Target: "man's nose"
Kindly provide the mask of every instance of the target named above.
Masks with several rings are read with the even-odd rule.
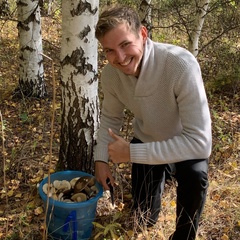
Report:
[[[124,51],[121,50],[117,50],[116,53],[116,57],[119,62],[124,61],[125,57],[125,55]]]

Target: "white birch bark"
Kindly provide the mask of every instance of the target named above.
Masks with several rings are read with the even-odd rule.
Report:
[[[140,18],[142,23],[148,30],[148,34],[151,39],[152,22],[151,15],[151,0],[142,0],[140,4],[139,13]]]
[[[188,48],[191,53],[196,57],[197,57],[199,49],[198,44],[199,44],[199,40],[203,25],[208,8],[210,0],[200,0],[196,1],[196,14],[195,14],[193,23],[189,37],[189,44]]]
[[[62,127],[60,148],[59,165],[61,168],[78,169],[89,172],[93,171],[93,147],[95,143],[99,120],[98,91],[97,66],[97,50],[98,44],[95,35],[95,27],[98,17],[98,10],[99,4],[98,0],[89,1],[79,0],[62,0],[62,37],[61,60],[62,96]]]
[[[18,12],[18,16],[19,24],[18,22],[19,38],[20,55],[19,60],[20,61],[19,68],[19,83],[21,92],[25,95],[29,96],[40,97],[44,97],[46,94],[46,88],[44,80],[43,58],[41,54],[42,52],[41,20],[39,2],[38,0],[34,1],[30,0],[18,0],[17,4]]]

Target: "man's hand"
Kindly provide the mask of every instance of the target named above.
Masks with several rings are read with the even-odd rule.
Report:
[[[125,163],[130,161],[130,144],[121,137],[113,133],[113,132],[110,128],[109,130],[109,134],[113,139],[113,141],[108,144],[108,152],[110,160],[114,163]]]
[[[97,181],[103,186],[104,190],[109,190],[109,187],[107,183],[107,180],[109,177],[111,185],[114,186],[114,180],[112,176],[112,174],[109,167],[108,163],[103,162],[99,161],[96,161],[95,164],[95,176]]]

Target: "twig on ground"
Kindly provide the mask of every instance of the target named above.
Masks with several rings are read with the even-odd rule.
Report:
[[[52,77],[53,91],[52,110],[51,126],[50,143],[49,156],[49,160],[48,179],[48,193],[51,191],[50,190],[50,179],[52,160],[52,147],[53,139],[54,133],[53,135],[54,129],[55,111],[55,101],[56,97],[55,76],[54,65],[54,61],[49,57],[41,53],[42,55],[51,61],[52,67]],[[49,204],[49,194],[48,195],[47,193],[47,202],[45,212],[43,236],[43,240],[46,240],[48,235],[47,220],[47,215]]]

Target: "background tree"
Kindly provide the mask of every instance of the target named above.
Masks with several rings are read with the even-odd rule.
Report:
[[[89,2],[81,0],[76,1],[62,0],[62,37],[61,60],[62,100],[62,114],[60,148],[59,161],[59,168],[76,169],[88,172],[93,172],[93,148],[95,144],[96,134],[98,127],[99,110],[98,103],[97,59],[97,49],[98,45],[95,36],[95,26],[98,16],[98,0]]]
[[[0,16],[8,16],[10,11],[8,0],[0,0]]]
[[[188,49],[193,52],[195,49],[199,49],[195,53],[201,66],[204,79],[207,87],[214,91],[228,91],[229,94],[235,94],[240,88],[240,74],[238,64],[240,56],[239,51],[239,42],[233,40],[239,38],[240,30],[240,1],[228,0],[213,0],[209,1],[201,0],[192,1],[176,0],[156,0],[151,2],[152,6],[153,39],[157,41],[176,44]],[[204,20],[204,27],[201,26]],[[202,20],[201,14],[204,18]]]
[[[188,32],[189,36],[189,40],[188,49],[196,58],[197,56],[199,51],[198,49],[198,45],[200,36],[203,26],[204,21],[207,14],[208,8],[208,7],[210,0],[200,0],[195,2],[196,6],[195,7],[195,13],[191,22],[191,27]]]
[[[151,10],[151,0],[142,0],[139,7],[139,15],[142,23],[148,30],[148,35],[151,39],[152,37],[152,33],[151,35],[152,27]]]
[[[19,60],[19,86],[18,90],[20,94],[27,96],[31,96],[39,98],[46,96],[46,86],[44,80],[43,58],[41,54],[42,52],[41,22],[40,8],[38,0],[33,1],[31,0],[17,0],[18,18],[19,44],[20,55]]]

